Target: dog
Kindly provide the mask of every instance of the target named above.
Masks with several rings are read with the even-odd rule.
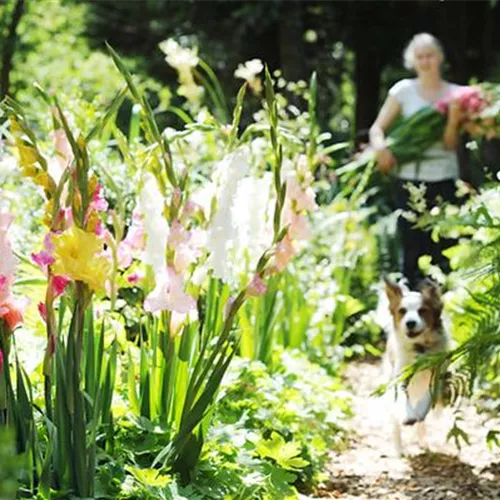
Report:
[[[385,377],[392,380],[398,377],[407,366],[411,364],[420,356],[430,353],[445,351],[450,348],[450,338],[444,326],[442,314],[443,305],[440,287],[429,279],[423,281],[417,291],[411,291],[403,281],[397,283],[385,278],[385,288],[389,317],[385,327],[387,331],[387,344],[384,359]],[[393,428],[393,439],[396,452],[400,457],[403,453],[401,434],[401,425],[416,425],[420,444],[427,449],[424,421],[432,406],[431,382],[432,374],[430,370],[418,371],[410,380],[395,386],[389,395],[391,399],[391,416]]]

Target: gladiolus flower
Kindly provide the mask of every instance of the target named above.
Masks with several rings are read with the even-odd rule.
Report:
[[[88,233],[74,226],[60,235],[53,236],[52,240],[55,248],[54,255],[56,261],[53,267],[54,273],[68,277],[76,281],[81,281],[87,283],[92,290],[102,290],[106,281],[110,268],[110,264],[106,257],[102,255],[103,249],[103,240],[92,233]]]
[[[246,292],[248,296],[260,296],[265,294],[267,290],[267,286],[266,285],[258,274],[256,274],[248,286]]]
[[[32,261],[39,266],[42,271],[46,272],[48,266],[54,264],[55,260],[54,256],[50,253],[44,250],[43,250],[38,253],[32,253],[31,256]]]
[[[283,271],[286,267],[292,258],[295,254],[295,249],[293,245],[292,241],[288,233],[278,244],[275,252],[274,261],[275,266],[279,271]]]
[[[184,286],[182,277],[177,274],[173,268],[169,266],[166,271],[157,274],[156,279],[156,287],[148,296],[145,300],[144,305],[145,310],[149,312],[154,312],[162,310],[166,310],[175,311],[181,313],[186,313],[197,306],[194,298],[184,292]]]
[[[37,306],[39,313],[41,317],[46,324],[47,321],[47,311],[46,304],[42,302],[39,302]]]
[[[10,242],[7,236],[7,231],[14,217],[6,213],[0,213],[0,302],[6,300],[10,294],[10,288],[14,280],[14,276],[16,265],[14,254],[13,254]]]
[[[0,304],[0,317],[4,322],[9,332],[13,332],[16,327],[22,324],[23,320],[22,311],[19,304],[10,297],[8,300]]]
[[[136,272],[131,274],[127,277],[127,281],[132,284],[136,284],[141,280],[142,280],[144,276],[140,273],[138,272]]]
[[[102,195],[102,185],[98,183],[96,186],[92,196],[92,199],[90,204],[89,209],[92,209],[96,211],[106,211],[108,208],[108,203]]]
[[[54,298],[61,296],[64,292],[68,284],[70,283],[71,279],[65,276],[56,275],[52,277],[51,282],[51,286]]]
[[[179,245],[186,243],[189,239],[189,232],[184,229],[177,219],[172,224],[168,237],[167,242],[168,247],[175,250]]]
[[[291,177],[287,179],[287,189],[286,194],[289,199],[295,201],[295,209],[298,213],[304,210],[313,211],[317,209],[317,205],[315,199],[315,195],[314,190],[310,187],[303,189],[299,184],[295,178]]]

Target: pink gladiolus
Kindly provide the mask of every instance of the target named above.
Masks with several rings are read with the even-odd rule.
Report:
[[[448,110],[448,101],[447,101],[443,99],[436,102],[435,107],[441,114],[446,114]]]
[[[71,162],[73,158],[73,154],[71,146],[63,129],[58,129],[53,132],[53,136],[54,144],[58,162],[60,167],[61,171],[63,171],[68,167]]]
[[[51,287],[54,299],[60,296],[64,293],[64,292],[68,284],[70,283],[71,279],[65,276],[56,275],[52,277],[51,282]]]
[[[284,226],[289,225],[288,233],[293,240],[305,240],[309,239],[311,234],[309,222],[306,216],[302,214],[298,214],[291,209],[288,203],[286,203],[283,211],[282,218]]]
[[[0,303],[7,299],[10,295],[10,288],[12,284],[13,280],[13,278],[8,276],[2,275],[0,275]]]
[[[290,221],[291,223],[289,230],[290,235],[293,239],[298,240],[305,240],[309,239],[311,235],[311,231],[309,222],[306,216],[302,214],[295,214],[295,212],[292,216]]]
[[[123,241],[135,251],[140,251],[144,249],[145,241],[145,233],[142,218],[138,213],[134,213],[132,217],[132,224],[128,230],[127,235]]]
[[[55,226],[62,230],[69,229],[73,224],[73,216],[71,206],[66,208],[61,208],[58,213],[55,222]]]
[[[185,243],[189,240],[190,236],[189,232],[185,230],[178,220],[175,220],[172,224],[168,237],[167,242],[168,247],[175,250],[181,244]]]
[[[267,290],[267,286],[266,285],[258,274],[256,274],[248,286],[246,292],[248,296],[260,296],[265,294]]]
[[[156,276],[156,287],[148,296],[145,300],[144,305],[145,310],[149,312],[154,312],[162,310],[166,310],[175,311],[181,313],[186,313],[195,308],[196,304],[195,299],[184,292],[184,286],[182,277],[177,274],[173,268],[169,266],[166,271],[161,273]]]
[[[135,253],[144,249],[145,239],[144,228],[142,224],[142,217],[135,213],[132,217],[132,224],[128,230],[125,238],[118,246],[118,264],[121,268],[125,269],[131,265]]]
[[[274,262],[275,266],[279,271],[283,271],[286,267],[296,252],[289,234],[287,234],[281,241],[277,246],[274,258]]]
[[[287,178],[287,187],[286,194],[289,199],[295,201],[295,209],[298,213],[304,210],[312,211],[317,209],[317,205],[315,199],[315,195],[314,190],[310,187],[303,189],[298,182],[294,177]]]
[[[123,269],[129,268],[132,263],[133,257],[133,249],[123,241],[118,245],[117,254],[118,266]],[[111,253],[110,256],[111,259]]]
[[[105,231],[104,225],[101,219],[99,219],[96,224],[96,226],[94,232],[97,236],[103,236]]]
[[[102,195],[102,185],[98,183],[95,188],[89,208],[90,208],[96,211],[106,211],[108,208],[108,203]]]
[[[11,297],[4,302],[0,304],[0,317],[4,322],[9,332],[13,332],[16,327],[23,323],[23,317],[22,313],[21,304],[16,301]]]
[[[128,230],[125,238],[119,243],[117,252],[118,254],[118,263],[120,268],[128,268],[131,264],[135,253],[143,250],[145,246],[145,234],[142,217],[138,212],[134,211],[132,218],[132,223]]]
[[[10,242],[7,235],[7,231],[14,217],[6,213],[0,213],[0,301],[6,300],[10,293],[10,288],[14,280],[14,276],[16,265],[15,259]]]
[[[14,216],[10,214],[6,213],[0,213],[0,233],[4,233],[7,231],[14,219]]]
[[[191,263],[194,262],[199,255],[199,251],[186,244],[182,244],[177,247],[175,252],[174,261],[174,267],[176,271],[181,274],[186,271],[186,270]]]
[[[41,317],[46,324],[47,321],[47,313],[46,304],[42,302],[39,302],[37,306],[39,313]]]
[[[144,276],[140,273],[138,272],[136,272],[131,274],[127,277],[127,281],[132,284],[136,284],[143,279]]]
[[[47,252],[52,253],[54,252],[55,248],[55,247],[51,239],[51,238],[54,233],[50,232],[46,234],[44,238],[44,248]]]
[[[187,199],[184,205],[183,214],[187,215],[191,215],[195,213],[196,211],[201,210],[202,210],[202,207],[190,199]]]
[[[477,113],[483,109],[487,104],[481,94],[481,88],[474,86],[467,86],[459,88],[445,97],[444,99],[438,101],[435,105],[436,109],[443,114],[447,114],[450,102],[457,102],[462,110],[468,114],[472,114]]]
[[[32,253],[31,258],[34,263],[38,265],[43,272],[47,272],[48,266],[54,264],[55,260],[54,256],[50,253],[44,250],[43,250],[38,253]]]

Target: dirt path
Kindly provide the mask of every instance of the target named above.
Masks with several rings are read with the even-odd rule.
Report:
[[[403,439],[407,453],[404,459],[395,456],[392,444],[390,427],[382,399],[370,397],[371,392],[381,383],[379,365],[367,363],[357,363],[350,366],[346,374],[347,382],[353,393],[353,407],[355,414],[349,425],[353,436],[350,446],[342,452],[332,454],[329,467],[330,479],[325,489],[318,492],[316,497],[301,497],[310,498],[372,499],[385,500],[431,500],[458,499],[463,500],[500,499],[500,452],[498,448],[488,451],[485,438],[489,428],[500,429],[500,421],[485,423],[485,416],[479,415],[471,404],[462,405],[463,420],[458,424],[469,434],[470,446],[464,444],[460,452],[452,442],[446,442],[446,435],[453,425],[454,417],[451,409],[445,409],[440,416],[429,416],[427,427],[428,452],[419,447],[415,429],[411,427],[404,428]]]

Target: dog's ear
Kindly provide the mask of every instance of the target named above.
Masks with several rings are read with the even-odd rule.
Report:
[[[435,310],[441,310],[443,306],[442,301],[441,287],[437,283],[432,280],[427,278],[421,284],[419,288],[425,301],[426,299]]]
[[[392,281],[388,278],[384,276],[385,287],[386,293],[388,298],[391,305],[400,301],[402,297],[403,293],[401,287],[396,283]]]

